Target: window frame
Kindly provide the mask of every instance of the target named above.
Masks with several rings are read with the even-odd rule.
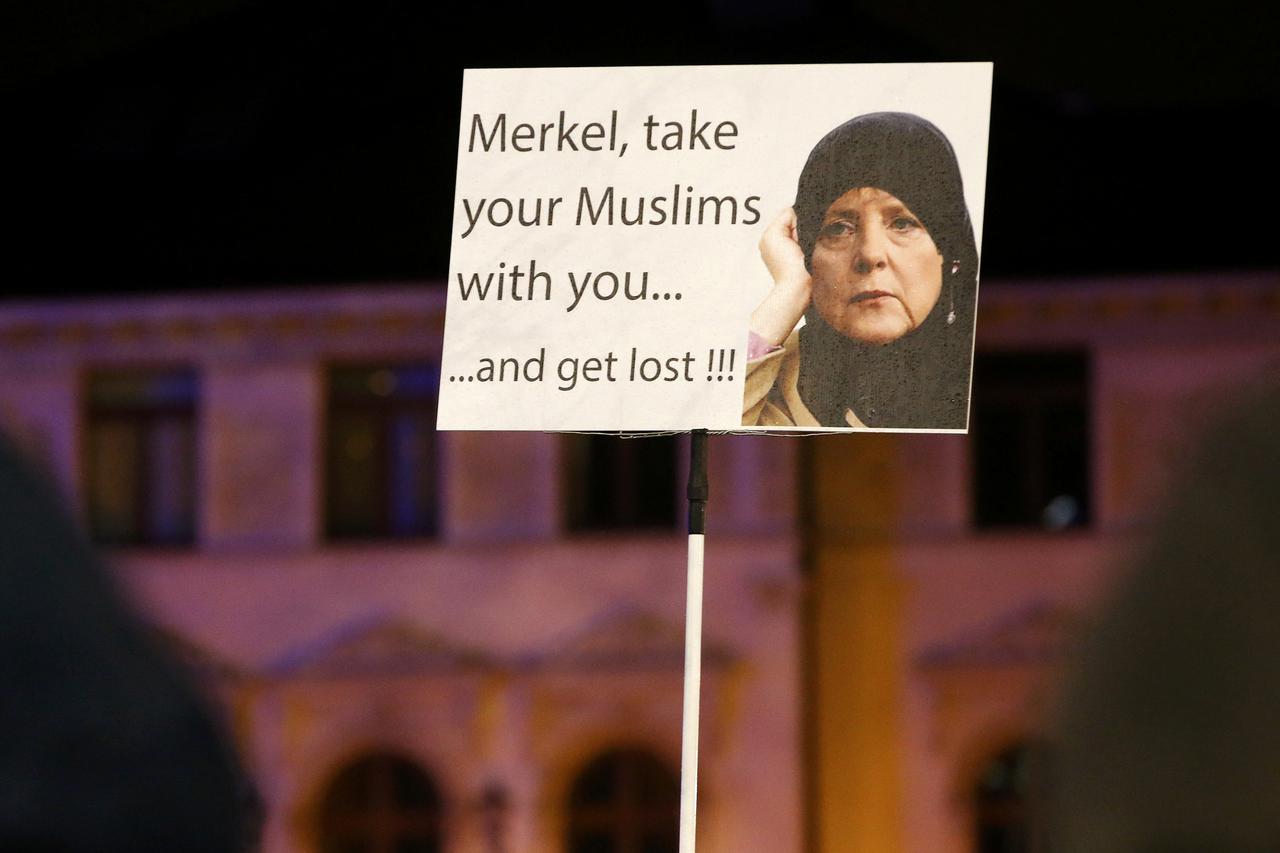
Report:
[[[191,550],[199,546],[201,535],[201,513],[204,502],[204,481],[202,435],[204,431],[204,375],[200,366],[189,361],[174,360],[155,362],[112,362],[88,365],[81,370],[77,382],[79,420],[76,445],[81,493],[78,504],[82,507],[85,533],[96,546],[110,549]],[[136,533],[131,539],[114,540],[102,538],[96,528],[93,498],[95,454],[93,448],[94,429],[105,416],[107,420],[127,418],[132,425],[143,424],[143,443],[135,471],[138,493],[132,508]],[[147,531],[151,468],[145,439],[157,420],[176,415],[188,415],[191,452],[189,463],[190,505],[189,532],[180,539],[153,539]],[[158,375],[189,373],[193,389],[189,406],[169,404],[153,406],[109,405],[102,407],[94,402],[94,384],[101,376]]]
[[[436,428],[440,393],[441,365],[438,358],[432,355],[406,354],[389,356],[330,360],[320,364],[321,396],[321,429],[318,445],[318,496],[317,505],[319,538],[325,544],[335,546],[381,543],[417,543],[438,541],[443,535],[446,510],[444,442],[440,431]],[[330,502],[334,485],[331,455],[335,407],[333,381],[336,371],[373,371],[418,367],[433,369],[436,375],[434,394],[429,400],[401,400],[400,406],[379,403],[371,399],[356,405],[338,406],[349,411],[375,414],[384,441],[396,413],[417,410],[429,415],[430,452],[434,458],[431,467],[433,502],[428,530],[397,534],[393,528],[393,502],[391,497],[390,462],[384,460],[377,470],[378,531],[362,533],[335,533]]]
[[[681,479],[688,476],[688,437],[683,434],[662,434],[625,437],[617,433],[570,433],[560,436],[560,527],[565,535],[574,537],[620,535],[646,535],[675,533],[680,530],[684,490]],[[671,483],[666,487],[671,503],[670,519],[665,521],[641,519],[585,523],[577,517],[579,503],[589,503],[592,499],[590,484],[581,481],[579,477],[589,463],[584,461],[580,471],[578,462],[573,458],[575,442],[590,442],[597,439],[609,439],[619,442],[619,447],[625,447],[625,442],[661,439],[671,441]],[[639,503],[642,499],[641,489],[633,483],[630,487],[633,493],[626,496]],[[643,465],[643,461],[634,456],[628,461],[637,467]],[[619,484],[615,481],[612,492],[619,493]]]
[[[984,827],[1003,828],[1016,826],[1020,828],[1027,853],[1035,850],[1039,827],[1037,821],[1036,783],[1031,774],[1033,765],[1044,752],[1044,743],[1036,738],[1023,738],[1003,743],[998,749],[985,753],[985,759],[978,763],[973,772],[967,792],[970,821],[970,835],[975,853],[981,853]],[[1015,754],[1017,763],[1012,772],[1024,774],[1025,788],[1009,796],[984,798],[984,784],[986,776],[998,762],[1004,762]]]
[[[995,348],[976,350],[974,358],[974,384],[982,383],[979,365],[984,358],[1023,358],[1060,359],[1060,366],[1070,359],[1079,359],[1079,388],[1069,386],[1074,379],[1062,376],[1050,377],[1051,387],[1037,387],[1031,396],[1032,406],[1018,406],[1018,415],[1023,421],[1032,412],[1039,428],[1034,450],[1044,450],[1048,440],[1042,433],[1047,411],[1055,403],[1080,403],[1083,434],[1083,478],[1081,519],[1054,528],[1043,520],[1043,511],[1054,497],[1047,494],[1051,489],[1042,483],[1035,487],[1046,502],[1037,517],[1020,520],[984,520],[981,505],[983,480],[981,458],[982,433],[976,412],[977,397],[991,395],[990,389],[971,394],[970,439],[967,443],[967,512],[969,529],[979,535],[1016,535],[1021,534],[1068,535],[1092,530],[1097,524],[1097,481],[1094,458],[1097,445],[1097,426],[1095,421],[1096,391],[1096,355],[1088,346],[1025,349]],[[1010,388],[998,388],[994,396],[996,402],[1019,402],[1020,394]],[[1038,478],[1043,480],[1046,455],[1040,452],[1034,461]],[[1020,478],[1017,485],[1021,486],[1026,482]]]
[[[394,748],[374,747],[349,756],[332,767],[317,793],[313,823],[314,846],[318,853],[325,853],[354,833],[365,833],[357,836],[375,853],[394,853],[397,843],[419,823],[437,851],[447,850],[449,845],[447,799],[435,773],[414,754]],[[409,820],[403,815],[415,807],[395,802],[395,771],[408,768],[417,774],[429,796],[424,813],[415,819]],[[368,803],[360,806],[334,809],[337,785],[350,781],[345,777],[368,764],[373,774]],[[376,798],[380,795],[388,795],[388,802],[382,802]]]
[[[577,770],[570,779],[564,797],[565,820],[564,841],[566,853],[579,853],[577,845],[587,842],[578,835],[583,832],[603,833],[614,846],[615,853],[638,853],[648,834],[658,832],[671,843],[670,853],[677,853],[679,841],[680,778],[663,756],[643,744],[620,744],[594,752]],[[648,763],[647,769],[625,763],[609,768],[619,789],[609,803],[590,806],[595,813],[581,814],[580,789],[589,775],[610,759],[623,762],[638,759]],[[664,797],[665,803],[643,804],[642,791],[637,783],[637,770],[654,770],[666,777],[660,781],[671,786]],[[621,824],[613,823],[617,809],[622,811]]]

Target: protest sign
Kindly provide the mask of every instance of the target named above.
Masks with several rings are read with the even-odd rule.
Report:
[[[464,79],[438,424],[441,429],[510,430],[900,430],[963,431],[966,426],[990,105],[991,64],[958,64],[519,69],[468,70]]]

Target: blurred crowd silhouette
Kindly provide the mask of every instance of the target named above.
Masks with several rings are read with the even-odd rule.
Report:
[[[1043,848],[1054,853],[1173,853],[1180,851],[1249,853],[1280,849],[1280,590],[1280,389],[1274,378],[1203,435],[1132,569],[1085,636],[1064,686],[1064,696],[1044,778],[1048,809]]]
[[[260,810],[253,786],[239,766],[228,739],[191,680],[131,612],[82,533],[46,483],[7,442],[0,439],[0,648],[0,825],[0,850],[66,853],[97,851],[190,851],[194,853],[224,853],[254,849]]]

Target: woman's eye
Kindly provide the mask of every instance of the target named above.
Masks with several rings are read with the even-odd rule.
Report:
[[[842,237],[851,235],[856,233],[856,227],[853,223],[846,220],[837,220],[827,224],[822,228],[821,235],[827,237]]]
[[[899,216],[891,220],[890,225],[891,230],[902,232],[910,231],[916,228],[920,227],[919,223],[911,217]]]

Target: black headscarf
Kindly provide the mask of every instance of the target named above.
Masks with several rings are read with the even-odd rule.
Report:
[[[800,395],[822,426],[845,426],[845,409],[852,409],[868,427],[965,428],[977,279],[978,256],[957,161],[949,141],[932,123],[908,113],[871,113],[853,118],[828,133],[811,152],[799,179],[795,206],[799,241],[811,270],[813,248],[829,205],[852,188],[879,188],[898,198],[920,218],[939,250],[943,284],[937,303],[917,329],[888,344],[868,344],[851,340],[827,324],[811,304],[800,337],[801,354]],[[954,308],[955,320],[949,325],[945,319]]]

